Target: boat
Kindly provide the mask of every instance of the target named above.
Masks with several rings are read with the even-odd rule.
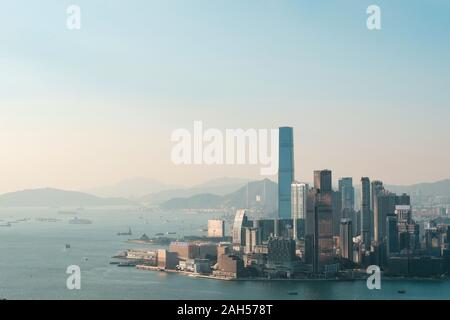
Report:
[[[177,233],[175,232],[166,232],[167,235],[174,235]]]
[[[65,247],[65,249],[70,249],[71,248],[70,244],[66,244]]]
[[[156,233],[155,236],[162,236],[165,234],[161,233]]]
[[[76,217],[73,219],[69,220],[69,224],[92,224],[92,221],[91,221],[87,219],[80,219]]]
[[[398,293],[401,294],[407,293],[406,292],[406,290],[402,289],[398,290]]]
[[[121,262],[116,265],[119,267],[135,267],[137,264],[137,262],[133,261],[128,261],[124,262]]]
[[[130,226],[128,232],[118,232],[117,235],[120,236],[131,236],[132,234],[132,233]]]
[[[298,295],[298,292],[288,292],[288,295]]]
[[[7,222],[7,223],[0,224],[0,227],[11,227],[11,223]]]

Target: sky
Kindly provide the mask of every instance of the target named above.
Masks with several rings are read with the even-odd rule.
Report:
[[[202,121],[207,128],[229,129],[242,128],[268,129],[283,126],[294,126],[296,180],[312,181],[312,170],[326,168],[333,170],[333,177],[352,176],[356,179],[366,176],[393,184],[409,184],[450,178],[450,40],[450,2],[444,0],[376,1],[354,0],[326,1],[274,0],[71,0],[44,0],[38,1],[4,0],[0,9],[0,192],[42,187],[55,187],[75,190],[111,184],[130,177],[146,177],[177,185],[191,185],[222,176],[262,179],[258,165],[175,165],[169,157],[174,144],[170,139],[172,131],[181,128],[193,130],[194,121]],[[371,31],[366,28],[367,6],[377,4],[381,10],[381,30]],[[73,4],[81,7],[81,30],[69,30],[66,26],[68,6]]]

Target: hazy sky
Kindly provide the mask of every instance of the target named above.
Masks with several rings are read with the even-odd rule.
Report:
[[[389,183],[404,184],[450,178],[450,2],[445,0],[409,1],[189,0],[75,0],[71,1],[51,0],[6,0],[0,7],[0,192],[44,186],[77,189],[111,184],[121,179],[136,176],[150,177],[173,184],[192,184],[222,176],[236,176],[259,178],[259,166],[176,166],[170,161],[171,132],[179,127],[192,130],[194,120],[202,120],[207,128],[275,128],[286,124],[295,127],[296,179],[311,181],[313,169],[330,168],[334,177],[366,175]],[[381,7],[382,31],[369,31],[366,27],[366,9],[372,3]],[[71,3],[81,6],[81,30],[69,31],[66,27],[66,9]]]

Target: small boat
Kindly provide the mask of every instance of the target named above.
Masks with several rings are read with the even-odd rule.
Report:
[[[175,232],[166,232],[167,235],[174,235],[177,233]]]
[[[65,249],[70,249],[71,248],[70,244],[65,244]]]
[[[76,217],[73,219],[69,220],[69,224],[92,224],[92,221],[91,221],[87,219],[80,219]]]
[[[401,294],[407,293],[406,292],[406,290],[402,289],[398,290],[398,293]]]
[[[132,234],[131,228],[129,228],[128,232],[118,232],[117,235],[120,236],[131,236]]]
[[[155,236],[162,236],[165,234],[161,233],[156,233]]]
[[[288,295],[298,295],[298,292],[288,292]]]

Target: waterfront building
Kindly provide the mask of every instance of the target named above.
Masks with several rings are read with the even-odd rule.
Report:
[[[236,255],[227,254],[225,255],[221,255],[218,257],[217,270],[213,271],[213,275],[220,277],[235,279],[243,276],[244,272],[244,262],[240,257]]]
[[[279,159],[278,182],[278,214],[279,218],[291,218],[291,185],[294,180],[294,158],[293,135],[293,127],[279,127]]]
[[[353,233],[352,222],[350,219],[346,218],[342,218],[340,226],[340,235],[339,240],[340,254],[342,258],[347,259],[351,261],[353,261]]]
[[[291,186],[291,204],[292,208],[291,210],[291,214],[293,221],[293,236],[294,240],[298,240],[304,238],[305,230],[305,223],[307,208],[308,190],[309,188],[308,184],[304,183],[294,182]]]
[[[183,260],[192,259],[196,258],[198,255],[198,250],[197,246],[193,243],[192,242],[180,241],[175,241],[170,243],[169,247],[169,251],[177,254],[178,258]]]
[[[370,194],[370,179],[367,177],[362,177],[361,180],[361,232],[362,242],[367,251],[370,247],[371,239],[371,225]]]
[[[332,191],[331,187],[332,183],[332,178],[331,171],[328,170],[314,171],[314,187],[315,191],[314,208],[314,246],[313,269],[315,273],[323,272],[325,265],[332,263],[334,257],[333,224],[332,197]]]
[[[208,234],[207,232],[208,237],[213,238],[223,238],[225,235],[225,221],[223,220],[208,220]]]
[[[175,269],[178,264],[179,261],[177,253],[168,251],[169,250],[163,249],[158,249],[157,254],[157,264],[158,268],[165,269]]]

